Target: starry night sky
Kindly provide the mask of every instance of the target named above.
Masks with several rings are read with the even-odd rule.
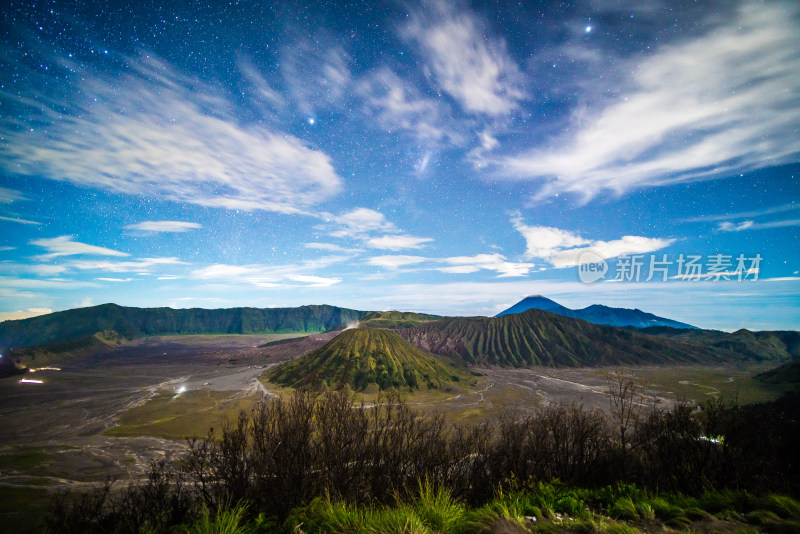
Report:
[[[144,307],[266,307],[324,303],[366,310],[400,309],[452,315],[493,315],[529,294],[543,294],[571,308],[595,303],[636,308],[708,328],[799,329],[800,321],[800,8],[796,2],[677,1],[505,2],[155,2],[8,2],[0,17],[0,320],[107,302]],[[607,277],[590,284],[580,282],[577,266],[586,250],[608,261]],[[699,257],[693,279],[681,276],[679,258]],[[667,260],[669,271],[646,282],[650,261]],[[644,265],[638,281],[625,267],[632,261]]]

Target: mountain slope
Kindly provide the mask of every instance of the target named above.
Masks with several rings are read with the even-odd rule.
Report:
[[[658,326],[665,326],[676,328],[695,329],[692,325],[657,316],[637,309],[615,308],[602,305],[591,305],[582,309],[573,309],[567,308],[541,295],[527,297],[513,306],[496,315],[496,317],[525,312],[529,309],[535,309],[547,311],[560,315],[588,321],[595,324],[621,327],[628,326],[643,328]]]
[[[482,364],[512,366],[580,366],[695,363],[712,363],[741,358],[731,351],[687,342],[642,334],[635,331],[594,324],[539,310],[532,309],[523,313],[506,315],[498,318],[448,318],[399,331],[399,335],[423,350],[436,354],[459,358],[470,364]]]
[[[22,320],[0,322],[0,348],[37,346],[91,336],[98,332],[113,330],[123,338],[132,339],[146,336],[176,334],[251,334],[311,332],[325,331],[350,322],[358,321],[365,312],[325,305],[302,306],[297,308],[273,308],[187,309],[122,307],[114,304],[105,304],[98,306],[69,310]]]
[[[375,328],[387,328],[394,329],[411,327],[421,323],[438,320],[442,318],[442,316],[411,312],[389,311],[381,312],[368,312],[360,319],[360,325]]]
[[[571,310],[546,297],[539,295],[533,295],[525,298],[511,307],[497,314],[495,317],[499,317],[511,314],[522,313],[530,309],[536,309],[564,315],[563,311],[570,312]]]
[[[306,385],[318,385],[324,382],[333,387],[339,388],[346,384],[360,392],[374,382],[381,389],[406,387],[410,389],[427,388],[439,388],[448,383],[461,381],[462,372],[415,347],[392,331],[367,328],[346,330],[322,347],[304,356],[271,370],[267,375],[270,380],[282,385],[294,387]]]

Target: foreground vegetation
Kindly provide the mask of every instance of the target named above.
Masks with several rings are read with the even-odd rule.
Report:
[[[112,484],[85,495],[60,495],[47,522],[51,532],[145,532],[149,531],[230,532],[268,531],[309,532],[514,532],[518,530],[626,532],[689,528],[701,531],[730,531],[746,528],[771,531],[793,531],[800,527],[800,504],[786,496],[800,493],[800,472],[796,459],[800,395],[793,394],[771,403],[743,407],[712,400],[697,410],[682,404],[669,410],[645,409],[634,381],[618,375],[610,384],[610,411],[588,411],[577,405],[546,406],[530,414],[505,413],[494,422],[473,426],[457,426],[437,416],[423,416],[392,396],[377,404],[353,406],[351,391],[297,392],[291,397],[264,402],[221,431],[191,441],[189,453],[177,464],[155,464],[146,482],[117,490]]]

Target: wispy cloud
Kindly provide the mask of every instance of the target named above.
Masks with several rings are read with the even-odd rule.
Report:
[[[425,244],[433,241],[432,238],[419,237],[402,234],[396,235],[387,235],[380,237],[371,238],[366,241],[367,246],[378,249],[386,250],[421,249]]]
[[[48,277],[59,275],[64,273],[69,270],[67,266],[49,263],[45,264],[30,264],[6,262],[0,262],[0,273],[7,274],[33,274],[37,276]]]
[[[58,278],[40,279],[0,276],[0,288],[48,289],[54,289],[61,290],[92,287],[97,287],[98,285],[92,282],[88,282]]]
[[[67,235],[54,238],[44,238],[31,241],[31,244],[47,249],[47,254],[37,256],[37,259],[42,260],[50,259],[61,256],[79,255],[122,256],[129,256],[129,254],[120,251],[73,241],[73,236]]]
[[[343,247],[339,245],[330,243],[304,243],[304,247],[310,249],[317,250],[321,250],[331,252],[351,253],[355,254],[364,252],[364,249],[358,248],[347,247]]]
[[[706,222],[727,221],[744,218],[756,218],[773,214],[796,210],[800,209],[800,204],[792,203],[760,209],[733,213],[693,217],[683,219],[682,222]]]
[[[464,274],[476,272],[480,270],[488,270],[498,272],[498,278],[513,277],[518,277],[527,275],[534,265],[530,263],[516,262],[509,262],[506,257],[497,253],[493,254],[480,254],[473,256],[450,257],[439,260],[450,265],[449,267],[441,267],[437,269],[442,272],[449,273],[457,273]]]
[[[321,28],[319,33],[313,40],[301,37],[284,47],[281,54],[281,71],[289,94],[295,105],[303,113],[312,117],[323,108],[337,106],[341,104],[351,83],[352,76],[349,67],[350,57],[342,46],[336,44],[336,40],[322,34]]]
[[[296,264],[276,265],[253,264],[245,265],[215,264],[191,272],[190,278],[228,285],[250,285],[262,288],[311,287],[325,287],[339,283],[342,279],[318,276],[314,272],[348,260],[348,256],[328,256],[304,261]]]
[[[411,22],[402,28],[403,36],[418,45],[426,65],[430,68],[438,85],[467,111],[492,116],[505,115],[517,108],[526,95],[522,82],[523,78],[518,66],[509,53],[504,39],[488,37],[487,26],[469,11],[458,9],[442,1],[429,3],[430,11],[413,13]]]
[[[787,219],[789,220],[784,220],[765,222],[755,222],[751,220],[748,220],[737,223],[726,221],[720,222],[717,227],[717,231],[726,232],[737,232],[747,230],[752,230],[769,229],[789,227],[800,226],[800,219]]]
[[[525,239],[527,244],[526,255],[527,259],[543,259],[555,267],[560,268],[570,267],[578,265],[581,254],[590,251],[604,258],[614,258],[622,255],[647,253],[667,247],[677,240],[670,238],[651,238],[640,236],[624,236],[619,239],[607,241],[585,239],[576,233],[557,228],[540,226],[530,226],[524,223],[520,217],[516,216],[512,220],[515,229],[520,232]]]
[[[5,221],[13,222],[22,224],[31,225],[41,225],[41,223],[34,221],[27,220],[23,219],[10,217],[0,216],[0,220]]]
[[[333,228],[330,232],[330,236],[342,238],[365,239],[369,234],[377,232],[386,233],[394,233],[400,231],[398,227],[386,219],[382,213],[368,208],[357,208],[338,216],[331,216],[329,222]]]
[[[459,256],[440,258],[431,258],[419,256],[399,255],[391,255],[375,256],[367,259],[367,264],[384,268],[394,271],[406,266],[413,265],[419,266],[414,270],[429,270],[452,274],[469,274],[484,270],[498,272],[498,278],[526,276],[535,265],[529,263],[508,261],[506,257],[497,253],[493,254],[479,254],[472,256]]]
[[[54,311],[49,308],[29,308],[26,310],[21,310],[6,312],[0,312],[0,321],[15,320],[24,319],[52,313]]]
[[[412,133],[417,139],[428,142],[446,142],[457,145],[464,142],[464,136],[456,131],[447,109],[442,103],[424,95],[406,79],[399,76],[389,68],[385,66],[359,80],[355,91],[362,99],[364,113],[373,124],[390,133],[406,131]]]
[[[180,233],[192,229],[198,229],[203,227],[200,224],[192,222],[172,221],[166,220],[168,221],[143,221],[138,223],[125,226],[126,229],[134,230],[138,230],[146,232],[169,232]]]
[[[3,93],[3,99],[15,98],[15,106],[28,106],[30,123],[20,124],[16,117],[0,120],[0,131],[6,140],[0,147],[0,164],[8,173],[40,176],[120,193],[151,196],[206,206],[250,210],[269,210],[289,213],[302,212],[312,205],[331,197],[341,189],[341,181],[326,154],[308,147],[296,137],[256,124],[244,124],[238,117],[231,100],[221,90],[185,76],[166,63],[144,54],[128,60],[128,69],[116,79],[82,70],[79,75],[65,74],[73,85],[70,99],[37,94],[35,102]]]
[[[124,278],[126,279],[115,278],[99,277],[95,279],[99,281],[114,282],[129,282],[133,279],[131,278]]]
[[[14,190],[2,187],[0,187],[0,204],[6,204],[11,203],[15,201],[22,200],[27,200],[25,196],[21,192]]]
[[[754,3],[744,3],[732,24],[720,26],[695,39],[665,46],[644,60],[626,65],[622,59],[617,69],[633,73],[627,85],[631,89],[614,100],[599,105],[599,109],[581,109],[575,112],[569,132],[546,147],[538,147],[519,155],[494,159],[498,175],[522,179],[545,180],[540,197],[562,191],[573,192],[587,199],[604,190],[623,192],[633,188],[729,175],[763,167],[795,162],[800,152],[800,138],[795,134],[800,118],[800,50],[797,46],[796,25],[797,6]]]
[[[308,284],[308,287],[328,287],[339,283],[343,280],[339,278],[331,278],[309,275],[286,275],[287,279],[297,282]]]

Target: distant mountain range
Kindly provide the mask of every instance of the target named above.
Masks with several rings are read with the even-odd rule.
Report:
[[[349,323],[358,322],[367,312],[326,305],[315,305],[292,308],[270,308],[188,309],[123,307],[115,304],[104,304],[97,306],[63,311],[26,319],[0,322],[0,350],[16,347],[38,346],[93,336],[99,332],[112,331],[123,338],[132,339],[149,336],[180,334],[246,334],[311,333],[343,328]]]
[[[361,323],[359,331],[378,331],[371,339],[368,334],[349,334],[329,347],[327,354],[338,359],[335,368],[342,368],[343,340],[349,339],[354,350],[348,358],[363,359],[397,370],[398,362],[412,361],[411,368],[423,369],[420,353],[411,351],[409,343],[419,351],[462,361],[468,365],[535,366],[584,366],[698,363],[707,364],[735,361],[769,361],[779,363],[800,360],[800,331],[752,332],[745,330],[729,333],[697,329],[639,311],[593,306],[577,312],[593,309],[611,310],[619,316],[626,312],[688,327],[658,326],[635,328],[627,320],[624,328],[593,323],[553,312],[571,311],[544,297],[530,297],[508,312],[529,305],[550,308],[546,310],[532,308],[520,313],[507,313],[496,318],[478,317],[465,318],[436,316],[409,312],[367,312],[325,305],[262,309],[251,308],[209,309],[133,308],[111,304],[65,311],[27,319],[0,323],[0,354],[13,347],[12,357],[20,363],[35,359],[37,363],[77,357],[104,351],[132,339],[158,335],[311,333],[330,332]],[[302,340],[303,350],[294,350],[294,344],[302,342],[288,340],[267,348],[290,357],[318,349],[331,338]],[[327,369],[318,353],[312,363],[297,367],[312,375],[316,366]],[[391,371],[389,383],[403,382]],[[363,379],[352,376],[353,385],[363,385]],[[428,377],[443,377],[438,371]]]
[[[270,380],[279,384],[293,387],[326,384],[337,389],[347,384],[356,391],[363,391],[374,383],[380,391],[391,388],[426,389],[438,389],[449,383],[459,382],[466,377],[464,372],[419,349],[392,331],[372,328],[356,328],[346,330],[317,350],[271,370],[267,375]]]
[[[565,307],[550,299],[540,295],[527,297],[511,307],[496,315],[498,317],[525,312],[530,309],[542,310],[559,315],[580,319],[596,324],[620,327],[629,327],[644,328],[658,326],[665,326],[683,329],[694,329],[698,327],[677,321],[657,316],[637,309],[615,308],[602,305],[592,305],[582,309],[572,309]]]

